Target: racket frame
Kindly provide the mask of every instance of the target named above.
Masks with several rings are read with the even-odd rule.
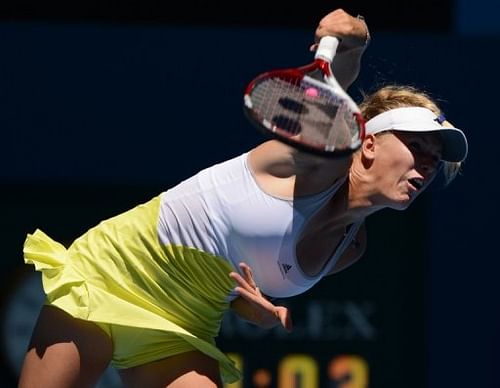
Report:
[[[361,114],[357,105],[338,83],[333,74],[331,67],[331,61],[335,53],[338,43],[338,39],[333,37],[325,37],[321,41],[313,62],[296,68],[281,69],[268,71],[261,74],[252,80],[246,87],[244,91],[244,112],[247,118],[264,134],[271,138],[274,138],[298,149],[302,151],[332,158],[343,157],[351,154],[360,147],[362,140],[365,135],[365,121]],[[323,76],[323,81],[318,81],[311,77],[308,81],[313,81],[320,82],[332,89],[334,93],[340,95],[349,108],[353,113],[355,119],[359,126],[359,134],[357,139],[351,142],[350,147],[344,149],[334,148],[331,146],[307,142],[303,140],[298,141],[288,132],[280,128],[262,117],[253,110],[253,105],[251,97],[252,90],[264,80],[272,78],[277,78],[295,84],[300,82],[310,74],[316,71],[320,71]],[[325,39],[329,39],[328,44],[324,44]],[[321,49],[322,43],[326,49]]]

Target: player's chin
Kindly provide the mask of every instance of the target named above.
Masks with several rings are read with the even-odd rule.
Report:
[[[402,196],[398,198],[393,200],[391,206],[390,206],[392,209],[402,211],[407,209],[412,203],[416,197],[416,195],[412,196],[413,195],[402,195]]]

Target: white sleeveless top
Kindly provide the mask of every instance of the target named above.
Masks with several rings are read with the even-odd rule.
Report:
[[[252,268],[256,284],[263,293],[271,297],[290,297],[307,291],[332,269],[359,229],[360,224],[354,224],[320,273],[313,277],[306,275],[299,266],[296,254],[296,245],[304,226],[311,216],[325,204],[336,192],[345,180],[341,179],[328,189],[318,194],[288,200],[272,196],[264,192],[258,185],[247,164],[248,152],[203,170],[161,195],[160,215],[158,230],[161,243],[169,245],[179,245],[197,249],[223,258],[231,263],[234,268],[238,271],[238,263],[244,261]],[[232,294],[228,299],[233,299],[238,295]]]

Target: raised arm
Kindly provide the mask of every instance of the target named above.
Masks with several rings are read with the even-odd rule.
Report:
[[[340,38],[340,43],[335,57],[332,64],[332,68],[335,75],[341,86],[346,90],[356,79],[360,71],[361,61],[362,56],[370,40],[370,34],[366,23],[361,16],[354,17],[346,12],[342,9],[337,9],[324,16],[320,21],[315,32],[315,40],[316,44],[323,36],[335,36]],[[312,46],[313,51],[316,46]]]
[[[276,140],[271,140],[256,147],[249,155],[249,165],[257,182],[263,190],[272,195],[289,198],[299,196],[316,194],[328,188],[338,179],[346,175],[351,163],[351,157],[329,159],[308,154]],[[337,80],[345,90],[356,80],[360,70],[361,59],[369,40],[369,34],[367,26],[362,18],[352,16],[340,8],[324,16],[320,21],[315,32],[315,41],[318,42],[323,36],[336,36],[341,40],[332,64],[332,69]],[[315,50],[315,44],[310,49]]]

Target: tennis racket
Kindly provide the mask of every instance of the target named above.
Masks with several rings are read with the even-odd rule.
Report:
[[[337,38],[329,36],[320,40],[313,63],[300,67],[269,71],[258,76],[249,83],[244,92],[244,111],[249,121],[266,134],[304,151],[322,155],[335,157],[349,154],[359,148],[365,132],[364,120],[357,105],[338,83],[330,67],[339,43]]]

